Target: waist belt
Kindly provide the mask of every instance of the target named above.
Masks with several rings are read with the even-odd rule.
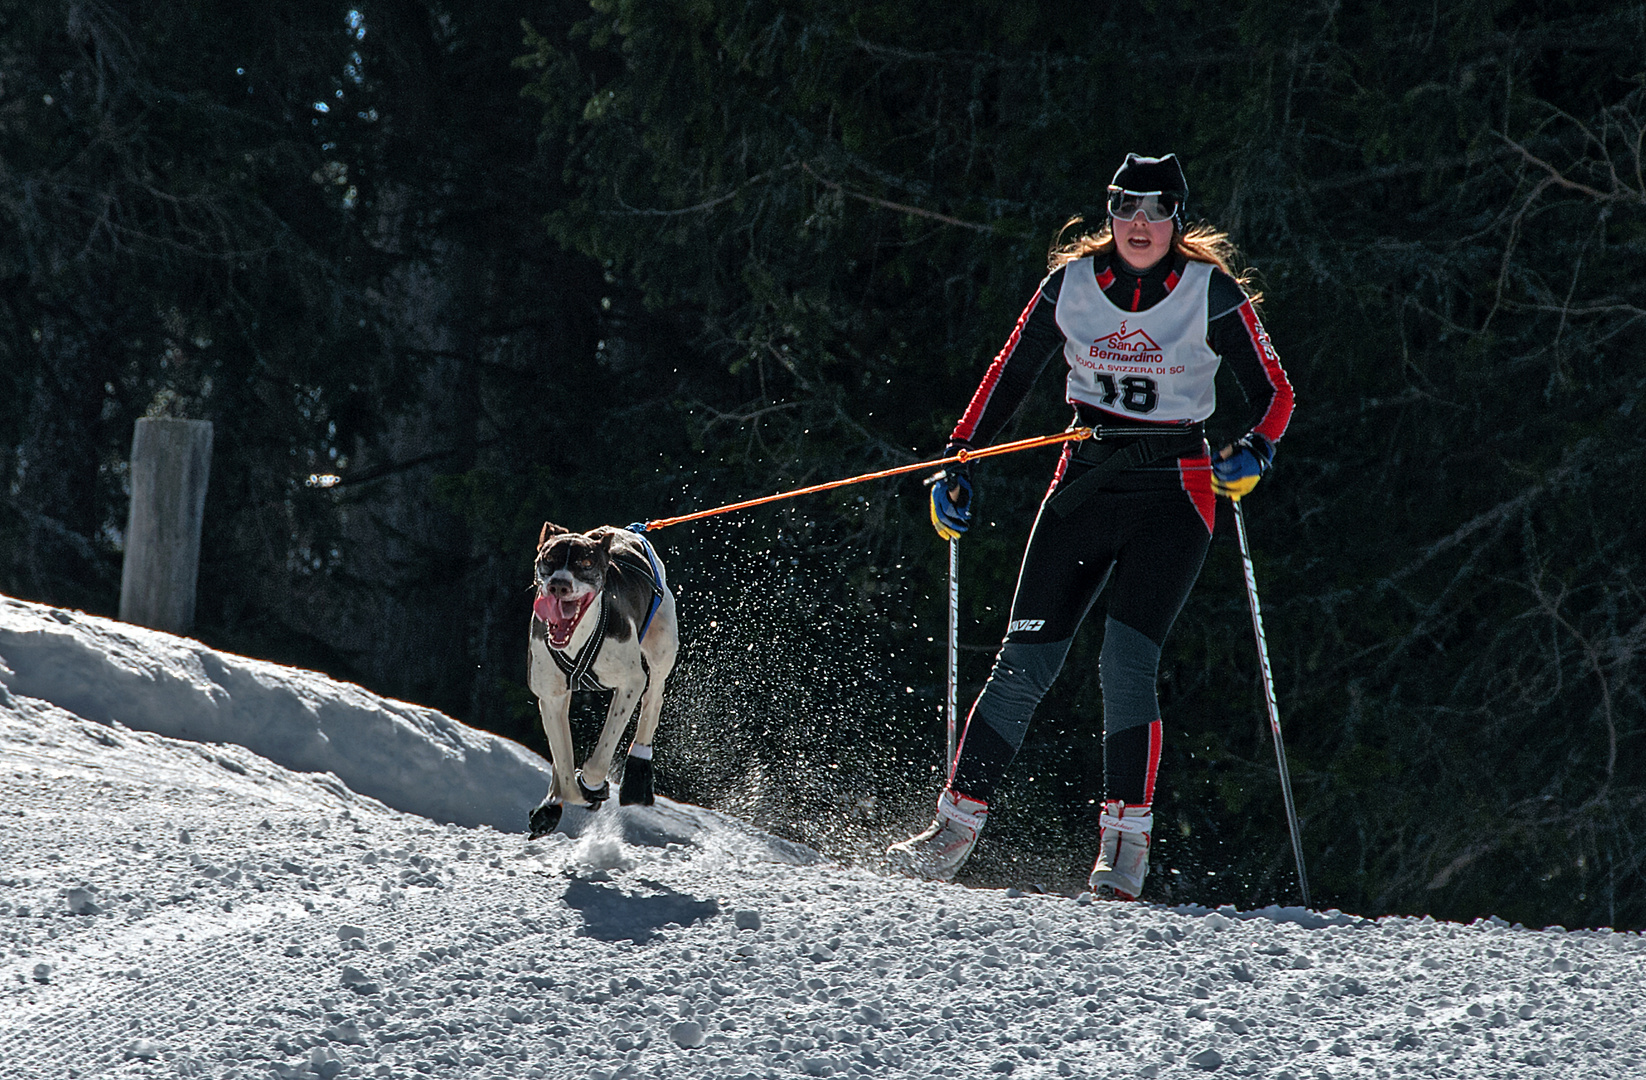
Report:
[[[1204,429],[1201,423],[1195,423],[1176,430],[1096,427],[1092,437],[1078,445],[1073,455],[1073,461],[1090,466],[1084,474],[1072,481],[1048,501],[1047,506],[1061,517],[1066,517],[1093,495],[1104,482],[1119,472],[1143,466],[1163,458],[1195,456],[1204,452]]]

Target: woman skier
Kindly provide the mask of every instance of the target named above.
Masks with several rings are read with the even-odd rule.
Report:
[[[1094,895],[1137,899],[1147,874],[1162,727],[1155,686],[1161,647],[1202,566],[1214,525],[1214,493],[1238,498],[1250,492],[1269,465],[1292,412],[1293,391],[1232,262],[1235,253],[1225,233],[1203,224],[1183,227],[1187,183],[1175,154],[1151,159],[1130,153],[1108,187],[1108,222],[1099,230],[1053,250],[1049,271],[952,432],[948,453],[989,445],[1020,405],[1054,352],[1068,364],[1066,395],[1080,427],[1096,426],[1099,437],[1066,445],[1028,540],[1004,639],[990,676],[968,714],[932,826],[888,850],[894,867],[928,879],[950,880],[968,858],[985,823],[997,786],[1025,737],[1033,712],[1065,660],[1074,633],[1105,586],[1109,606],[1099,661],[1103,708],[1105,792],[1100,817],[1100,849],[1089,879]],[[1215,409],[1213,378],[1220,363],[1228,364],[1257,416],[1245,435],[1210,458],[1202,424]],[[941,538],[952,539],[970,527],[972,487],[963,463],[933,477],[930,516]]]

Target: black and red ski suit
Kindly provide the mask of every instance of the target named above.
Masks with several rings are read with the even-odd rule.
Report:
[[[1152,413],[1152,380],[1142,375],[1117,378],[1087,371],[1071,375],[1068,396],[1081,426],[1160,424],[1151,446],[1103,466],[1108,455],[1122,453],[1139,437],[1066,444],[1028,541],[1004,640],[990,675],[964,722],[950,776],[950,789],[987,803],[1025,736],[1035,709],[1064,663],[1073,635],[1102,591],[1108,590],[1108,609],[1099,667],[1104,712],[1105,796],[1131,805],[1152,803],[1162,737],[1156,683],[1160,650],[1202,566],[1215,520],[1209,453],[1198,417]],[[1214,266],[1209,277],[1176,252],[1139,275],[1110,252],[1068,263],[1048,274],[993,362],[950,438],[953,446],[985,447],[1000,433],[1054,353],[1095,372],[1083,342],[1072,342],[1057,314],[1067,275],[1087,274],[1085,282],[1069,277],[1071,293],[1101,303],[1091,285],[1119,312],[1144,312],[1162,303],[1188,278],[1206,291],[1205,323],[1203,344],[1189,342],[1203,363],[1178,379],[1178,396],[1199,394],[1208,412],[1216,363],[1228,364],[1256,415],[1248,430],[1276,443],[1286,429],[1294,403],[1292,389],[1252,305],[1235,279]],[[1107,365],[1109,371],[1180,371],[1167,344],[1156,368]],[[1121,335],[1092,342],[1089,356],[1117,358],[1101,346],[1133,337],[1121,320]],[[1058,498],[1095,468],[1100,474],[1066,499]],[[1144,463],[1116,469],[1116,461]]]

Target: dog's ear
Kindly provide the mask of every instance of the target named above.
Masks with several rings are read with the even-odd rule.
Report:
[[[612,543],[617,534],[615,530],[608,529],[601,538],[598,548],[601,553],[605,555],[609,560]]]
[[[546,521],[543,525],[539,535],[538,546],[541,547],[549,537],[564,534],[570,531],[551,522]]]

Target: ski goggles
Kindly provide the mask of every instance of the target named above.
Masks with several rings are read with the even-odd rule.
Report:
[[[1155,223],[1168,221],[1175,217],[1182,205],[1182,196],[1172,192],[1134,192],[1111,186],[1108,190],[1108,214],[1119,221],[1130,221],[1141,211],[1147,221]]]

